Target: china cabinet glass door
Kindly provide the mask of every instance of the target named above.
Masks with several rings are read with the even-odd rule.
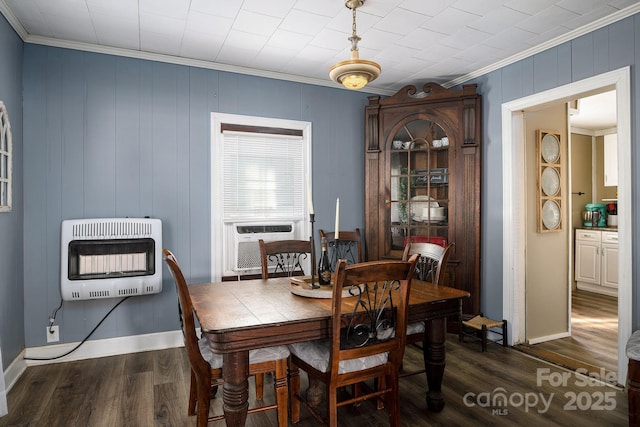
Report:
[[[448,239],[449,197],[449,138],[440,125],[428,120],[413,120],[403,125],[392,138],[389,160],[390,192],[390,225],[389,229],[392,254],[397,251],[402,252],[408,241],[421,242],[428,242],[445,245]]]

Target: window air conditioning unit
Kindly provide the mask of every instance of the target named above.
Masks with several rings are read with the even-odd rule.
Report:
[[[237,275],[252,274],[259,274],[261,270],[260,250],[258,241],[261,239],[265,241],[286,240],[295,239],[294,226],[293,222],[280,222],[278,223],[239,223],[233,224],[233,249],[231,252],[233,255],[231,268]]]

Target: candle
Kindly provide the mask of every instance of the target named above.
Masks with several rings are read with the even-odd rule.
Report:
[[[335,225],[335,238],[336,240],[339,239],[339,198],[337,198],[336,203]]]
[[[312,197],[311,187],[310,183],[309,176],[307,176],[306,185],[307,183],[307,193],[309,212],[310,214],[314,214],[314,211]]]

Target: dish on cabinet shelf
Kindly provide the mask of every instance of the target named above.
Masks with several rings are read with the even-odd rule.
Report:
[[[395,150],[408,150],[412,145],[412,141],[393,140],[392,143],[392,149]]]
[[[438,203],[433,197],[425,195],[418,195],[411,198],[412,203],[413,202],[428,202],[429,206],[426,207],[439,207]]]
[[[446,215],[444,214],[445,208],[439,206],[439,203],[432,197],[424,195],[420,195],[418,196],[414,196],[411,200],[411,216],[414,221],[421,222],[441,222],[446,220]]]
[[[424,218],[423,211],[426,209],[428,213],[429,208],[434,207],[439,207],[439,203],[432,198],[432,197],[424,195],[419,195],[411,198],[411,217],[414,219],[420,218]]]
[[[418,195],[411,198],[412,207],[417,209],[418,207],[423,208],[439,207],[439,204],[433,197],[425,195]]]
[[[413,220],[417,222],[428,223],[441,223],[445,222],[447,218],[446,215],[444,216],[432,216],[431,218],[425,217],[414,217]]]

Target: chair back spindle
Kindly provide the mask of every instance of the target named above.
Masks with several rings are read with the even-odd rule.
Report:
[[[308,240],[283,240],[266,242],[260,238],[259,243],[261,258],[262,279],[266,279],[270,277],[285,276],[289,277],[305,275],[303,264],[310,260],[312,269],[315,261],[311,259],[311,242]]]
[[[453,242],[444,247],[436,244],[420,242],[415,243],[409,242],[406,246],[403,255],[403,259],[408,259],[408,257],[414,254],[419,254],[420,256],[416,265],[415,272],[415,278],[419,280],[430,282],[436,285],[443,283],[444,273],[448,259],[455,245]]]
[[[359,263],[364,261],[363,253],[364,253],[361,234],[358,227],[353,231],[339,231],[339,238],[335,240],[335,232],[326,232],[320,228],[319,232],[320,238],[326,237],[327,241],[327,247],[331,271],[334,272],[337,263],[339,259],[345,259],[348,265]]]

